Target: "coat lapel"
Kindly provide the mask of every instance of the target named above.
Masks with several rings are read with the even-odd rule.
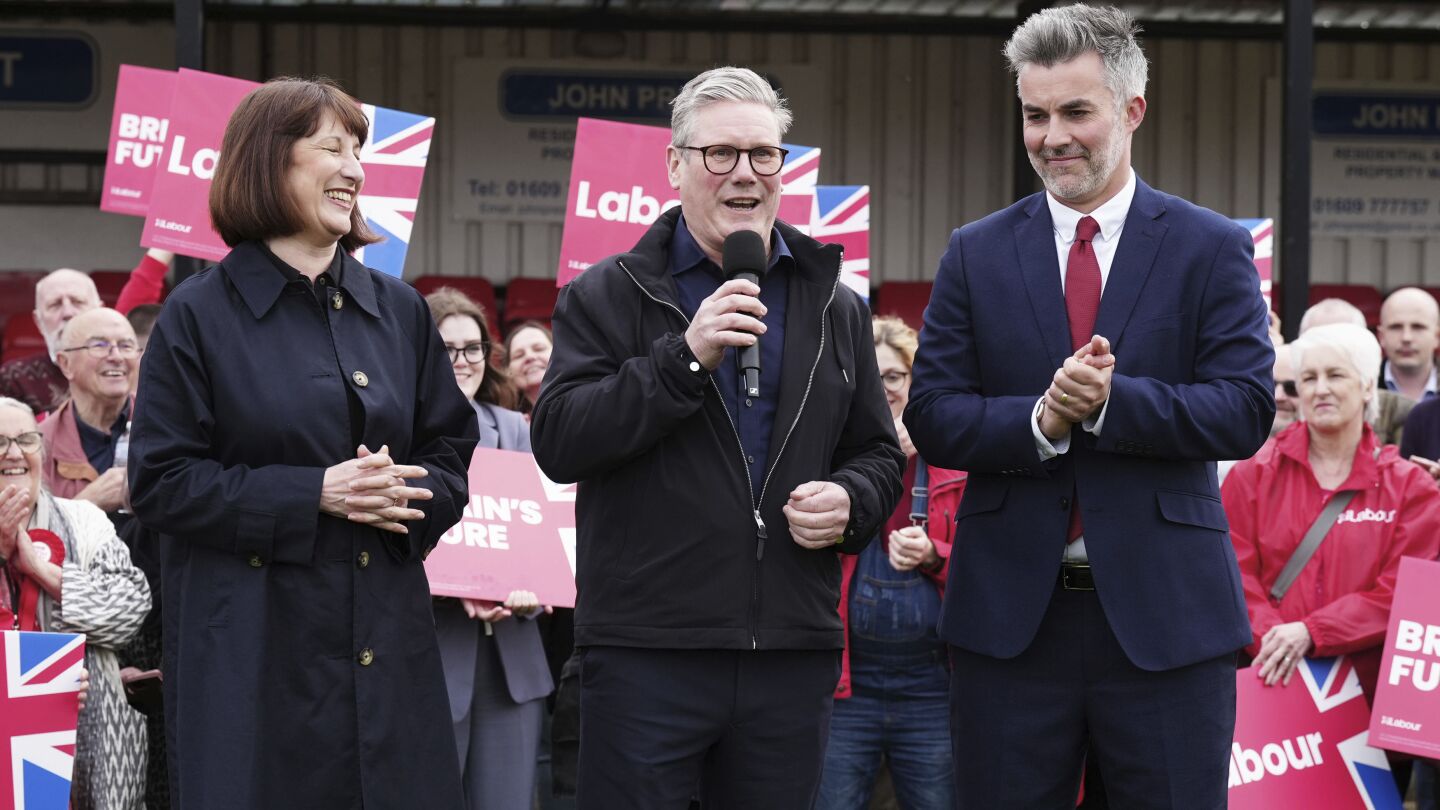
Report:
[[[1157,220],[1165,211],[1160,195],[1137,178],[1135,194],[1105,286],[1096,323],[1096,333],[1107,337],[1111,342],[1113,351],[1117,345],[1140,294],[1152,269],[1167,226]]]
[[[1053,231],[1054,227],[1043,193],[1033,196],[1025,211],[1027,217],[1015,227],[1016,247],[1023,279],[1052,364],[1057,367],[1073,352],[1069,346],[1068,320],[1065,307]]]

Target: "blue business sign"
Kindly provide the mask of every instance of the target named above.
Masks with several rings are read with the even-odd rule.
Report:
[[[1314,134],[1321,136],[1364,137],[1398,137],[1418,139],[1440,139],[1440,94],[1387,94],[1383,95],[1317,94],[1314,99],[1313,118]]]
[[[0,31],[0,106],[49,106],[82,107],[91,104],[97,95],[98,56],[93,41],[83,34],[35,34]]]
[[[692,76],[688,74],[647,73],[622,75],[590,72],[557,73],[536,71],[508,71],[501,78],[501,96],[502,111],[506,117],[525,119],[561,118],[573,120],[578,117],[645,120],[668,122],[670,115],[670,102]]]

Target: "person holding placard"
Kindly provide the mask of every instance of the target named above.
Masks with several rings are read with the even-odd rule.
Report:
[[[0,561],[0,610],[23,630],[85,634],[85,665],[92,677],[89,693],[81,709],[76,731],[71,803],[73,810],[132,810],[143,797],[146,769],[146,731],[143,717],[127,704],[116,655],[139,631],[151,607],[151,589],[106,515],[91,502],[54,497],[42,483],[45,453],[32,408],[16,399],[0,396]],[[33,541],[36,530],[48,532],[58,545],[43,556]],[[24,595],[33,587],[32,603]]]
[[[517,589],[502,604],[461,598],[436,598],[435,618],[468,810],[499,810],[528,807],[534,795],[537,756],[546,697],[555,689],[535,619],[542,609],[533,593]],[[530,453],[529,425],[514,408],[518,395],[505,373],[491,364],[493,344],[483,308],[459,291],[443,287],[426,297],[460,388],[476,412],[480,435],[478,446]]]
[[[1366,419],[1374,414],[1381,353],[1375,337],[1362,327],[1347,323],[1313,327],[1289,346],[1297,383],[1301,418],[1250,458],[1237,464],[1225,481],[1222,494],[1254,636],[1246,651],[1253,659],[1253,673],[1268,685],[1288,685],[1303,657],[1350,655],[1367,698],[1373,698],[1399,563],[1404,555],[1434,560],[1440,550],[1440,493],[1425,470],[1401,458],[1395,445],[1380,445]],[[1408,768],[1396,768],[1397,779],[1408,779]]]
[[[327,80],[275,79],[246,95],[228,121],[210,195],[210,219],[231,251],[218,265],[181,283],[168,299],[146,349],[131,436],[129,464],[133,511],[145,527],[161,534],[165,695],[173,806],[182,810],[423,807],[429,810],[461,810],[463,801],[424,559],[468,502],[468,466],[478,432],[474,412],[459,391],[430,312],[414,287],[360,264],[349,253],[374,241],[356,205],[366,176],[358,158],[369,128],[357,102]]]

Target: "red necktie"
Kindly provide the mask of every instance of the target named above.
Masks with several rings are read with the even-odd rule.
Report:
[[[1065,274],[1065,299],[1073,350],[1077,351],[1091,340],[1101,298],[1101,273],[1092,242],[1099,231],[1098,223],[1089,215],[1079,221],[1069,254]],[[1077,492],[1072,499],[1067,542],[1073,542],[1083,534],[1083,530]]]

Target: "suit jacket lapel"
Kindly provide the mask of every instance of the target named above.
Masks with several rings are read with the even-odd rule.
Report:
[[[1069,345],[1068,320],[1064,302],[1059,266],[1055,243],[1053,222],[1043,193],[1033,196],[1025,209],[1027,217],[1015,227],[1016,246],[1022,276],[1047,350],[1050,354],[1052,364],[1058,367],[1066,357],[1073,353]]]
[[[1137,178],[1135,193],[1104,289],[1096,322],[1096,333],[1108,338],[1115,349],[1153,266],[1167,226],[1157,219],[1165,212],[1161,196]]]

